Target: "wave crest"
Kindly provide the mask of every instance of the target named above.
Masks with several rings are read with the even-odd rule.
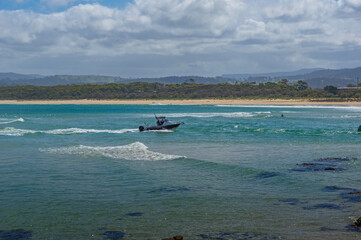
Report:
[[[18,118],[18,119],[11,120],[7,119],[0,119],[0,124],[8,124],[16,122],[22,122],[26,121],[22,118]]]
[[[38,149],[43,152],[48,152],[58,154],[66,154],[77,155],[85,157],[89,157],[102,156],[111,158],[115,159],[130,160],[157,161],[164,160],[172,160],[180,158],[185,158],[182,156],[172,155],[149,151],[147,146],[140,142],[137,142],[126,145],[120,146],[103,147],[95,146],[96,147],[82,145],[76,146],[57,148]]]

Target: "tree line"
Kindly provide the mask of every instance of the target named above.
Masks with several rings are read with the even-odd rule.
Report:
[[[309,88],[306,82],[300,80],[295,84],[289,84],[285,78],[277,83],[271,82],[257,84],[247,83],[240,83],[232,84],[228,83],[212,84],[197,84],[192,81],[188,81],[182,84],[171,84],[153,83],[137,82],[125,84],[120,83],[102,84],[68,85],[46,86],[12,86],[0,87],[0,99],[5,100],[51,100],[92,99],[193,99],[216,98],[277,98],[281,99],[300,98],[318,98],[337,99],[354,98],[361,99],[361,90],[355,89],[340,90],[333,86],[327,86],[323,89],[313,89]]]

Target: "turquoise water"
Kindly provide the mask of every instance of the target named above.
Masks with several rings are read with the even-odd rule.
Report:
[[[204,106],[134,105],[0,105],[0,239],[82,239],[159,239],[182,234],[187,239],[360,239],[361,234],[348,226],[361,214],[360,206],[361,196],[348,193],[361,191],[361,137],[356,131],[361,122],[361,107],[283,106],[244,106],[210,105]],[[170,119],[186,123],[173,132],[138,132],[137,126],[155,122],[153,113],[166,115]],[[315,163],[312,165],[296,165],[303,163]]]

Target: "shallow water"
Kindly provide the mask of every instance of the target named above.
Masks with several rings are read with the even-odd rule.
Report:
[[[189,239],[359,239],[361,234],[348,227],[361,214],[360,207],[361,197],[348,193],[361,191],[361,151],[359,147],[361,136],[357,132],[361,116],[361,107],[325,106],[230,106],[226,105],[208,106],[135,105],[0,105],[0,240],[3,233],[25,239],[159,239],[180,234]],[[177,130],[162,132],[138,132],[138,126],[154,122],[154,113],[166,115],[172,120],[185,122]]]

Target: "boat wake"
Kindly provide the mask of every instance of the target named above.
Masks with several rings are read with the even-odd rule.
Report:
[[[0,135],[7,136],[23,136],[29,134],[42,133],[46,134],[61,135],[79,134],[96,133],[101,133],[120,134],[130,132],[137,132],[140,130],[136,129],[127,129],[111,130],[103,129],[105,130],[93,129],[69,128],[65,129],[41,130],[18,129],[17,128],[9,127],[5,127],[7,128],[0,129]]]
[[[47,152],[57,154],[65,154],[76,155],[84,157],[94,157],[101,156],[115,159],[130,160],[155,161],[168,160],[172,160],[180,158],[185,158],[182,156],[172,155],[155,152],[148,150],[147,146],[140,142],[137,142],[126,145],[120,146],[103,147],[95,146],[85,146],[83,145],[67,147],[38,149],[43,152]]]
[[[4,119],[0,118],[0,124],[8,124],[16,122],[24,122],[24,119],[23,118],[13,119],[15,120]]]

